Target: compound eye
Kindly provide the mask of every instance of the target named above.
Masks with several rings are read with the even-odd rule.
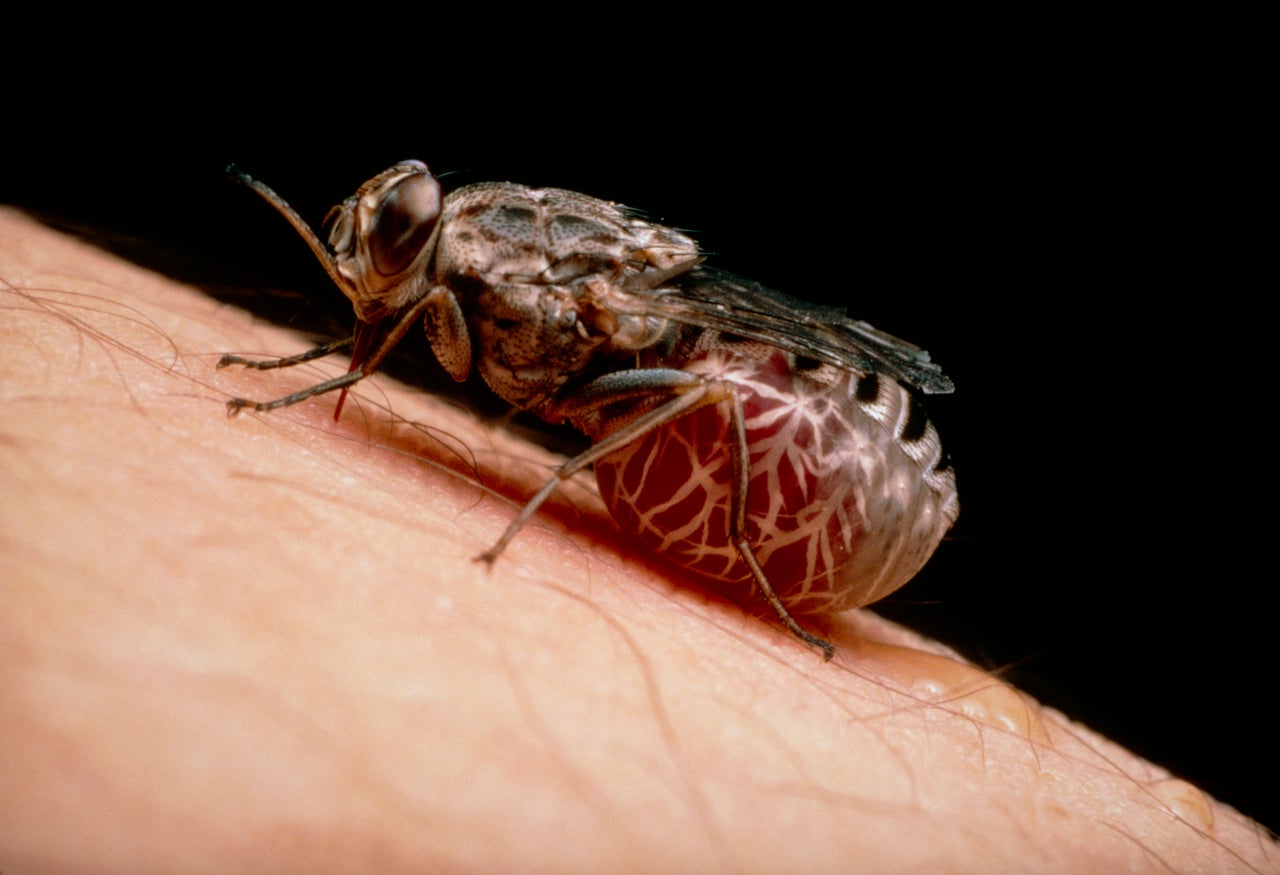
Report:
[[[439,182],[429,172],[411,174],[393,186],[383,195],[370,222],[366,237],[374,268],[383,276],[392,277],[401,273],[411,265],[428,241],[440,217],[442,198]]]

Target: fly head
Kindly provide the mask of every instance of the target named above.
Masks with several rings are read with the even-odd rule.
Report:
[[[430,287],[428,271],[440,220],[443,199],[440,184],[421,161],[409,161],[392,167],[364,183],[357,192],[331,211],[326,220],[331,223],[329,242],[339,285],[352,302],[361,323],[375,323],[419,301]]]

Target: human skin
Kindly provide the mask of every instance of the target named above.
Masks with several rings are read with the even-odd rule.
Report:
[[[332,395],[272,413],[225,416],[228,397],[273,398],[338,372],[343,360],[270,373],[214,368],[221,353],[281,356],[304,350],[304,339],[0,209],[0,495],[0,872],[451,871],[1214,871],[1280,871],[1280,854],[1265,830],[1194,788],[959,660],[944,648],[862,610],[808,623],[839,648],[831,664],[784,632],[763,607],[739,606],[638,550],[615,531],[585,475],[570,482],[488,571],[471,559],[493,543],[557,458],[423,392],[379,375],[363,384],[335,424]]]

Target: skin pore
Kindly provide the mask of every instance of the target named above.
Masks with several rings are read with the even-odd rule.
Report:
[[[488,571],[471,560],[499,536],[522,500],[543,482],[557,459],[430,395],[381,375],[362,383],[335,424],[332,395],[269,414],[224,415],[228,397],[273,398],[340,372],[343,359],[273,373],[214,368],[222,352],[268,357],[302,351],[305,341],[182,286],[0,209],[0,425],[0,514],[0,871],[658,871],[1277,871],[1277,849],[1266,831],[1192,787],[955,658],[944,648],[862,611],[815,622],[839,649],[829,665],[758,610],[732,605],[618,537],[587,476],[569,483]]]

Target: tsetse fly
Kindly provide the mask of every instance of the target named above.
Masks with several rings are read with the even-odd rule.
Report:
[[[492,182],[465,186],[446,196],[425,163],[408,160],[379,173],[329,214],[329,246],[272,189],[232,168],[230,172],[274,206],[293,225],[355,308],[354,337],[285,359],[261,361],[226,355],[217,366],[284,367],[350,349],[348,373],[272,402],[231,399],[227,410],[272,410],[338,389],[337,419],[350,386],[371,375],[420,319],[440,365],[459,382],[476,370],[499,397],[552,423],[570,423],[594,441],[590,449],[571,459],[525,505],[496,544],[478,558],[492,563],[560,483],[593,464],[601,494],[619,526],[738,600],[759,592],[790,631],[831,659],[834,646],[803,629],[792,615],[838,612],[875,601],[902,586],[926,562],[959,514],[955,480],[935,429],[921,409],[916,393],[950,393],[954,387],[924,351],[830,308],[812,306],[704,264],[695,241],[679,231],[650,222],[611,202],[565,190]]]

